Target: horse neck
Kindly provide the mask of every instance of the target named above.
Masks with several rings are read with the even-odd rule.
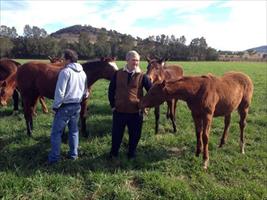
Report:
[[[50,63],[50,65],[54,66],[52,67],[57,67],[61,68],[62,67],[63,68],[65,64],[64,62],[53,62],[55,63]]]
[[[87,75],[87,79],[88,87],[94,84],[97,80],[101,79],[101,75],[100,77],[98,73],[95,73],[95,71],[89,71],[94,73],[86,73]]]
[[[21,65],[19,62],[12,60],[11,61],[18,67],[22,66]]]
[[[84,70],[87,76],[87,80],[88,86],[89,87],[94,84],[97,80],[102,79],[111,79],[112,76],[111,71],[111,69],[109,73],[108,67],[102,66],[97,63],[87,63],[83,65]]]
[[[17,85],[16,80],[16,75],[17,73],[16,72],[14,73],[7,78],[6,81],[8,86],[6,87],[9,87],[13,89],[16,88]]]
[[[202,86],[202,82],[201,79],[197,78],[188,77],[186,78],[181,79],[183,80],[173,82],[167,85],[167,92],[171,98],[177,98],[186,101],[189,99],[194,98],[198,93]]]

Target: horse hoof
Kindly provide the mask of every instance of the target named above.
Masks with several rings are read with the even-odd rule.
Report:
[[[203,165],[203,169],[206,170],[208,169],[209,161],[210,160],[205,160],[207,161],[204,161]]]

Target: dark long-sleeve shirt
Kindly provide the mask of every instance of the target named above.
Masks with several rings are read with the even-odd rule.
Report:
[[[108,96],[111,108],[114,108],[115,106],[115,100],[116,86],[116,82],[117,74],[116,72],[110,82],[108,92]],[[140,87],[144,87],[146,90],[147,91],[151,88],[152,84],[150,80],[145,73],[143,76],[142,82],[142,86]],[[132,73],[128,73],[128,83],[130,82],[132,75]]]

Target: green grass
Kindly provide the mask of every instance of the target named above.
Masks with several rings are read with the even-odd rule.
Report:
[[[267,101],[267,63],[233,62],[179,62],[183,67],[186,75],[212,73],[218,75],[230,70],[241,71],[249,75],[253,80],[255,89],[252,103],[249,113],[245,134],[246,142],[245,155],[239,154],[239,136],[238,113],[233,113],[229,136],[227,144],[219,150],[218,145],[223,129],[223,118],[215,118],[212,125],[209,144],[210,156],[210,164],[207,171],[202,170],[202,158],[194,156],[196,141],[191,114],[185,103],[181,101],[178,102],[177,117],[177,133],[173,135],[171,123],[166,118],[166,105],[161,106],[160,134],[154,135],[154,119],[153,108],[144,122],[142,137],[138,146],[138,155],[136,160],[128,161],[126,157],[128,137],[126,132],[121,148],[119,162],[110,162],[106,158],[111,146],[111,127],[112,119],[107,96],[108,81],[104,80],[99,81],[94,85],[92,94],[90,98],[87,122],[90,138],[80,137],[80,158],[74,162],[64,159],[68,148],[68,144],[62,144],[62,152],[63,160],[58,164],[51,166],[45,165],[50,146],[49,138],[53,114],[42,114],[40,105],[38,105],[38,116],[34,118],[34,126],[33,137],[29,138],[26,133],[26,128],[22,112],[16,116],[12,116],[12,105],[0,109],[0,199],[141,199],[237,199],[267,199]],[[118,61],[117,64],[122,68],[125,62]],[[141,62],[142,68],[146,69],[146,62]],[[47,100],[47,105],[51,108],[52,101]],[[27,60],[18,60],[23,63]]]

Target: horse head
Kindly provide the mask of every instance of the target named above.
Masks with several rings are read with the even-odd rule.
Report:
[[[141,100],[139,104],[139,107],[142,109],[149,107],[153,107],[158,106],[164,102],[165,100],[166,102],[166,82],[164,79],[163,81],[155,84],[151,87],[147,93]]]
[[[159,82],[163,80],[164,80],[165,77],[164,76],[163,67],[168,59],[164,58],[156,58],[158,57],[151,59],[151,58],[147,56],[146,59],[148,63],[147,70],[146,74],[150,79],[152,83]]]
[[[15,83],[16,76],[16,72],[14,73],[5,80],[3,81],[1,81],[0,90],[0,105],[2,106],[6,106],[9,99],[11,98],[16,86],[16,81]]]

